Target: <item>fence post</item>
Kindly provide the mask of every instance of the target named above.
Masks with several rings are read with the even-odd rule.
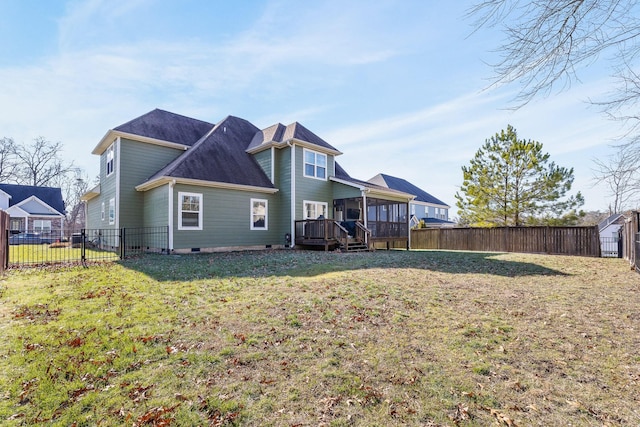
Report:
[[[169,242],[169,226],[165,226],[166,230],[166,254],[168,255],[170,253]]]
[[[8,228],[4,230],[5,238],[3,266],[2,270],[3,272],[8,268],[9,264],[9,240],[10,232]]]
[[[86,262],[86,229],[82,227],[81,232],[81,262],[84,266]]]
[[[125,228],[121,228],[120,231],[120,259],[124,259],[126,256],[126,239],[125,232],[126,234]]]

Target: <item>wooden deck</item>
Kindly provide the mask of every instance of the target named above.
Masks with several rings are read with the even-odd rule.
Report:
[[[362,251],[370,250],[373,248],[369,245],[370,235],[370,231],[365,228],[360,222],[354,222],[352,230],[348,230],[344,225],[334,220],[328,219],[320,219],[316,220],[307,220],[295,221],[295,244],[300,246],[317,247],[321,246],[326,251],[340,249],[344,251]]]

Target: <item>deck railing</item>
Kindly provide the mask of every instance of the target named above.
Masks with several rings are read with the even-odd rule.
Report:
[[[295,221],[295,238],[296,244],[303,245],[323,245],[327,248],[333,245],[337,245],[346,249],[353,244],[364,244],[369,245],[371,233],[362,223],[355,221],[347,223],[343,223],[330,219],[318,219],[314,220],[301,220]]]

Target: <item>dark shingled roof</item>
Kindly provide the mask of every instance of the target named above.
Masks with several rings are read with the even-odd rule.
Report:
[[[335,177],[341,179],[349,180],[351,179],[350,175],[346,172],[338,162],[335,162]]]
[[[335,178],[350,182],[354,184],[366,187],[371,189],[375,189],[384,190],[388,192],[395,192],[412,194],[414,193],[403,192],[383,186],[367,181],[365,181],[354,178],[351,177],[338,162],[335,162]]]
[[[455,222],[437,218],[430,217],[421,219],[427,224],[436,224],[440,225],[451,224],[455,225]]]
[[[152,176],[150,180],[164,176],[178,178],[192,179],[259,187],[274,188],[272,183],[252,156],[245,153],[249,143],[259,129],[246,120],[232,116],[229,116],[220,122],[188,150],[183,154]]]
[[[407,193],[416,195],[416,201],[441,205],[448,206],[448,205],[425,191],[403,179],[384,174],[379,174],[369,180],[369,182],[389,188]]]
[[[113,130],[137,135],[180,144],[188,146],[192,146],[204,135],[213,128],[213,124],[173,113],[158,109],[156,109],[150,112],[117,127]]]
[[[253,149],[265,143],[274,142],[281,143],[294,138],[324,148],[335,151],[339,151],[338,150],[299,123],[295,122],[285,127],[281,122],[257,132],[252,139],[247,149]]]
[[[10,195],[9,207],[16,205],[32,196],[35,196],[42,201],[63,215],[65,211],[65,207],[60,188],[32,186],[8,184],[0,184],[0,190]],[[49,212],[40,212],[44,214],[49,214]]]

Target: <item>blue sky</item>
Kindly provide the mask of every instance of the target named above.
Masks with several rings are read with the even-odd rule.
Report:
[[[299,122],[345,153],[337,159],[352,176],[366,180],[380,172],[403,177],[452,206],[451,216],[457,216],[454,196],[462,182],[462,170],[485,140],[511,123],[521,138],[539,140],[556,164],[574,168],[574,192],[579,189],[586,198],[585,210],[606,210],[610,201],[606,188],[593,185],[593,159],[613,152],[610,146],[622,130],[585,101],[611,91],[609,70],[598,61],[577,73],[583,80],[568,90],[555,92],[514,112],[506,109],[518,89],[517,85],[486,90],[492,75],[491,63],[502,36],[495,30],[472,31],[471,21],[464,16],[471,1],[293,1],[107,0],[69,1],[3,0],[0,6],[0,136],[26,143],[39,136],[64,143],[64,157],[82,168],[93,178],[98,172],[98,158],[90,152],[108,130],[158,107],[166,110],[215,123],[229,114],[245,118],[261,128],[277,123]]]

